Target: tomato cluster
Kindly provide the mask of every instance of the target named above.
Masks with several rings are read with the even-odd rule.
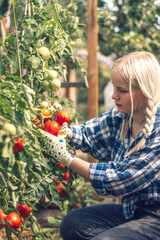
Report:
[[[31,210],[29,206],[24,204],[18,204],[17,202],[17,209],[19,213],[19,214],[16,212],[12,212],[8,214],[5,214],[1,208],[0,211],[0,227],[2,227],[6,226],[17,231],[21,224],[22,223],[24,223],[24,218],[29,217],[29,216],[31,212]]]
[[[70,121],[70,116],[67,111],[62,110],[58,112],[56,116],[56,120],[52,120],[51,115],[52,115],[50,110],[47,108],[48,104],[47,102],[43,102],[42,106],[47,106],[41,108],[41,112],[43,117],[44,126],[44,130],[49,133],[56,136],[58,135],[59,131],[60,130],[63,123],[65,122],[69,123]],[[19,137],[18,136],[15,140],[15,142],[13,148],[13,152],[16,153],[24,151],[23,142],[21,138]],[[16,129],[12,128],[15,126],[9,126],[12,124],[7,124],[9,123],[5,124],[4,129],[5,130],[9,132],[9,134],[13,134],[12,135],[16,133]],[[40,113],[37,114],[37,119],[31,122],[36,125],[38,128],[42,129],[41,122],[40,123],[41,117]]]
[[[58,77],[58,75],[57,71],[53,70],[47,70],[44,72],[43,79],[43,83],[42,81],[41,86],[44,90],[48,90],[50,89],[54,92],[58,91],[59,90],[61,86],[61,82],[60,81],[57,77]]]
[[[38,125],[37,126],[37,127],[42,128],[43,127],[39,124],[42,116],[43,118],[42,120],[44,124],[44,130],[49,133],[53,135],[57,136],[61,127],[64,122],[69,123],[70,121],[70,116],[68,112],[67,111],[61,110],[57,113],[56,112],[56,117],[53,113],[52,115],[52,111],[47,108],[42,107],[41,110],[42,115],[41,116],[38,112],[37,117],[38,118],[31,123]],[[46,105],[44,101],[43,104],[44,105]],[[60,108],[61,108],[61,106],[57,106]]]
[[[56,179],[55,177],[54,182],[57,186],[57,191],[59,194],[63,191],[64,187],[62,183],[57,181],[57,177]],[[64,178],[67,182],[69,179],[69,172],[65,172],[64,174]],[[58,167],[65,168],[65,167],[63,164],[59,163],[58,163],[56,164],[60,166]]]
[[[40,122],[44,124],[43,128],[44,130],[45,131],[55,136],[57,136],[58,135],[63,123],[65,122],[68,123],[70,122],[70,116],[68,112],[62,109],[61,105],[59,103],[55,103],[54,106],[56,109],[55,113],[52,112],[52,108],[48,108],[48,106],[47,102],[42,102],[44,103],[40,105],[44,107],[42,109],[41,107],[41,113],[43,114],[38,113],[37,115],[37,119],[36,119],[31,123],[36,124],[37,127],[42,128],[42,127],[40,124]],[[59,194],[63,191],[64,187],[62,183],[57,181],[56,177],[54,180],[54,181],[57,186],[57,190]],[[69,178],[69,172],[65,172],[67,173],[64,173],[64,178],[67,182]],[[46,158],[50,157],[44,152],[43,151],[43,156]],[[60,167],[65,168],[65,167],[63,164],[59,163],[57,163]],[[56,110],[58,109],[59,111]],[[47,106],[45,107],[43,106]]]

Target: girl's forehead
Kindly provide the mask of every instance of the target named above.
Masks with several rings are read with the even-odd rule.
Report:
[[[111,76],[111,81],[113,85],[127,87],[129,86],[127,82],[126,82],[118,71],[112,71]]]

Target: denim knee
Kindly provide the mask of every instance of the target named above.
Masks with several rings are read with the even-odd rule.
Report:
[[[62,236],[63,240],[88,240],[91,238],[90,233],[90,226],[88,226],[88,221],[83,221],[86,220],[87,220],[85,216],[85,220],[84,218],[83,213],[83,209],[78,209],[71,212],[65,216],[61,223],[60,230],[61,238]]]
[[[74,219],[74,215],[71,213],[73,212],[69,213],[63,218],[63,219],[60,226],[60,234],[63,239],[64,240],[72,240],[70,239],[74,240],[74,239],[76,240],[75,232],[76,226],[76,221]]]

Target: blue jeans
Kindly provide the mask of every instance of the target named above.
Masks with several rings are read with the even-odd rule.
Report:
[[[119,240],[160,240],[160,206],[150,206],[143,208],[137,209],[133,218],[128,220],[128,221],[124,218],[122,210],[122,205],[112,204],[106,204],[104,205],[97,205],[95,206],[82,208],[71,212],[65,216],[61,224],[60,229],[61,237],[65,240]]]

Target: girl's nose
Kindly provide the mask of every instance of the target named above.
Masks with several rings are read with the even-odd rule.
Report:
[[[117,100],[119,100],[119,95],[118,97],[117,91],[114,90],[113,94],[112,95],[112,99]]]

